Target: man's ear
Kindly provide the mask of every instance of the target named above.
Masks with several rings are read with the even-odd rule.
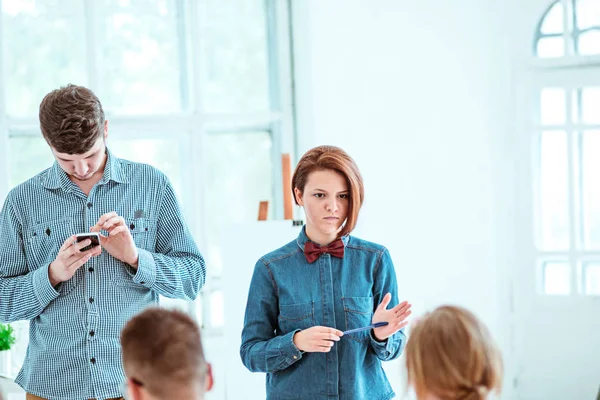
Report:
[[[296,201],[298,205],[303,206],[303,199],[302,197],[303,195],[299,188],[294,188],[294,194]]]
[[[143,391],[142,387],[137,384],[130,378],[128,378],[127,381],[127,392],[128,397],[126,398],[133,400],[144,400],[145,398],[143,395],[142,391]]]
[[[108,137],[108,120],[105,120],[104,127],[104,132],[103,137],[104,135],[104,139],[105,141]]]
[[[214,383],[211,364],[207,364],[207,370],[205,387],[205,391],[207,392],[211,390],[213,386]]]

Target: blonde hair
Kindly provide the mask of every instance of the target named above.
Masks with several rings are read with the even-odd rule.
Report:
[[[484,400],[491,391],[501,391],[503,368],[501,355],[487,327],[472,313],[464,308],[452,306],[442,306],[428,314],[415,325],[410,336],[406,350],[406,362],[409,382],[414,388],[418,398],[423,398],[427,394],[431,394],[443,400]]]

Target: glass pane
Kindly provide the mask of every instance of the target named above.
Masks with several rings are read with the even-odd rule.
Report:
[[[195,301],[194,306],[196,320],[201,328],[204,328],[204,313],[203,306],[205,293],[202,290]]]
[[[110,137],[107,143],[115,156],[137,162],[142,162],[155,166],[168,176],[179,196],[181,192],[181,185],[180,146],[178,141],[172,139],[117,139]],[[48,145],[40,133],[39,136],[11,136],[9,140],[9,152],[10,184],[11,188],[34,176],[54,164],[54,158]]]
[[[3,41],[4,79],[4,92],[6,101],[7,113],[16,117],[37,116],[39,104],[45,95],[52,90],[70,83],[87,85],[85,41],[85,32],[83,2],[79,0],[48,0],[42,1],[2,0],[2,36],[9,39]]]
[[[571,277],[569,265],[565,263],[552,262],[548,262],[543,265],[543,293],[549,295],[567,295],[571,293],[570,275]]]
[[[181,145],[174,134],[171,139],[122,139],[109,136],[107,144],[114,155],[131,161],[149,164],[159,169],[170,179],[177,194],[180,200],[182,197],[181,159],[180,152]]]
[[[581,89],[574,89],[572,92],[572,107],[571,109],[572,113],[571,117],[573,123],[578,123],[581,119],[581,110],[580,112],[581,106],[580,107],[581,100],[581,96],[582,94]]]
[[[577,25],[579,29],[584,29],[596,26],[596,27],[600,27],[600,2],[597,0],[576,0],[576,9]]]
[[[579,54],[584,55],[591,55],[600,54],[600,31],[596,30],[581,33],[578,40],[578,48]]]
[[[583,133],[582,142],[582,190],[583,212],[583,234],[584,248],[589,249],[591,248],[596,249],[600,248],[600,186],[598,183],[600,180],[600,131],[587,131]]]
[[[29,321],[18,321],[10,324],[13,327],[16,340],[10,351],[10,369],[8,372],[10,377],[16,377],[22,366],[24,361],[29,340]]]
[[[564,124],[566,121],[566,98],[564,89],[556,88],[546,88],[541,91],[540,98],[541,123],[546,125],[559,124]]]
[[[596,263],[591,263],[584,266],[583,274],[584,282],[584,293],[587,295],[600,295],[600,264]]]
[[[541,28],[541,32],[544,34],[555,34],[563,32],[563,16],[564,18],[563,10],[563,6],[561,2],[557,2],[552,7],[545,16]]]
[[[40,133],[38,136],[11,136],[9,139],[9,184],[11,188],[31,178],[46,169],[52,166],[54,162],[54,158],[48,145]]]
[[[224,306],[223,291],[215,291],[211,293],[210,300],[210,306],[211,326],[214,328],[222,327],[224,324]]]
[[[564,56],[565,49],[564,48],[564,41],[563,37],[547,37],[538,39],[537,48],[537,56],[543,58],[561,57]]]
[[[271,156],[272,139],[269,132],[248,132],[246,133],[217,133],[208,135],[206,148],[211,150],[205,153],[206,164],[211,169],[207,175],[208,181],[206,191],[206,226],[203,228],[211,234],[206,236],[208,247],[204,254],[207,259],[206,263],[211,266],[209,272],[216,275],[220,275],[222,266],[221,256],[219,247],[223,229],[232,224],[257,221],[259,202],[264,200],[269,201],[269,220],[272,216],[273,204],[273,166]]]
[[[566,250],[569,246],[568,190],[567,134],[563,131],[547,131],[542,133],[541,140],[539,196],[540,200],[540,215],[541,245],[543,250]]]
[[[184,47],[179,40],[179,31],[184,29],[181,22],[176,0],[105,0],[101,8],[103,12],[102,62],[98,68],[102,85],[97,92],[107,112],[119,114],[164,114],[182,111],[182,94],[181,69],[184,65],[180,51]]]
[[[205,85],[203,95],[204,102],[203,107],[210,112],[240,112],[263,111],[270,109],[269,96],[268,39],[265,4],[265,0],[207,0],[205,4],[205,17],[206,21],[201,33],[205,41],[203,52],[203,67]]]
[[[185,300],[168,298],[166,297],[160,296],[159,300],[160,306],[165,308],[177,310],[187,313],[189,312],[188,302]]]
[[[582,89],[581,102],[582,100],[582,122],[586,124],[596,124],[600,123],[600,87],[587,87]]]

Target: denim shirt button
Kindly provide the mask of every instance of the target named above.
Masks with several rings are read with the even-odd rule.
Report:
[[[297,355],[296,357],[294,354],[293,359],[297,359]]]

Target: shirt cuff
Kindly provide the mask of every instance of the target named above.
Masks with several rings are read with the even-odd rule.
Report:
[[[372,329],[369,334],[372,346],[379,352],[386,352],[386,357],[393,353],[395,349],[400,338],[398,333],[403,334],[401,331],[387,338],[381,342],[376,339],[373,334]]]
[[[288,367],[302,358],[302,353],[295,345],[293,341],[294,335],[301,330],[298,329],[285,335],[280,337],[279,343],[279,347],[280,353],[284,358],[278,369],[284,369]]]
[[[156,280],[156,264],[154,259],[151,253],[146,250],[138,249],[138,265],[136,273],[133,277],[133,281],[141,285],[150,286],[154,284]]]
[[[32,273],[33,277],[33,286],[34,292],[39,303],[44,308],[50,304],[50,302],[57,298],[59,294],[51,284],[49,278],[48,272],[49,265],[45,266],[36,270]]]

